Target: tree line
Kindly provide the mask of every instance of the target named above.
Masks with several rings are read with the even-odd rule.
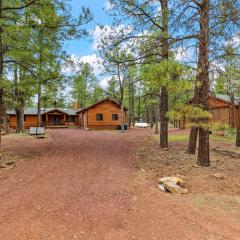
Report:
[[[93,18],[89,9],[83,8],[80,17],[76,18],[71,15],[71,10],[65,1],[49,0],[0,0],[0,101],[2,126],[4,122],[6,109],[15,109],[17,118],[17,132],[21,132],[24,127],[24,109],[28,106],[33,106],[33,96],[37,102],[38,114],[38,124],[40,126],[41,108],[54,106],[63,107],[68,107],[64,93],[70,82],[72,87],[71,98],[78,102],[80,109],[105,97],[110,97],[119,101],[123,114],[124,106],[128,106],[128,125],[131,126],[136,121],[146,121],[155,127],[155,132],[160,134],[160,148],[168,148],[168,128],[170,120],[176,127],[184,117],[191,127],[187,151],[190,155],[197,152],[198,164],[202,166],[210,166],[210,158],[209,133],[211,129],[208,96],[213,93],[223,93],[229,95],[232,103],[231,114],[231,124],[234,125],[234,103],[240,104],[239,71],[239,38],[240,2],[233,0],[186,0],[182,1],[166,0],[110,0],[111,8],[107,11],[113,22],[111,30],[103,35],[98,47],[98,55],[102,60],[101,64],[108,79],[108,87],[102,87],[91,65],[81,62],[73,62],[62,49],[64,41],[75,38],[80,38],[87,34],[83,26]],[[67,65],[77,70],[71,75],[66,76],[62,68]],[[238,123],[236,145],[240,147],[240,123]],[[124,130],[124,122],[122,117],[122,130]]]
[[[232,109],[235,101],[239,101],[239,81],[238,68],[239,56],[238,52],[239,44],[234,47],[239,39],[240,2],[232,0],[189,0],[181,1],[161,0],[155,1],[143,0],[139,1],[121,0],[110,0],[111,7],[108,12],[114,22],[111,32],[99,42],[99,55],[103,58],[105,70],[111,73],[113,81],[112,85],[118,89],[118,98],[120,103],[124,102],[125,92],[130,91],[129,98],[130,100],[132,95],[131,91],[139,92],[139,97],[147,99],[139,101],[146,105],[144,114],[148,120],[150,114],[160,121],[160,148],[168,148],[168,129],[169,121],[173,118],[177,119],[186,118],[191,125],[191,129],[187,151],[191,155],[197,151],[198,164],[202,166],[210,166],[210,159],[209,134],[211,129],[208,97],[215,92],[223,92],[231,97]],[[185,52],[187,56],[191,55],[187,62],[177,59],[179,49]],[[133,112],[133,101],[129,101],[130,117]],[[236,145],[239,146],[239,140],[240,124],[238,124],[237,138]],[[187,102],[191,98],[191,106]],[[234,120],[232,116],[232,125]],[[135,86],[134,90],[130,89]]]

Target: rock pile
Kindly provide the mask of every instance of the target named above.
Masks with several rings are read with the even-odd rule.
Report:
[[[164,191],[173,193],[178,194],[184,194],[188,193],[188,190],[183,188],[182,187],[184,183],[184,182],[181,178],[177,177],[164,177],[159,179],[159,188]]]

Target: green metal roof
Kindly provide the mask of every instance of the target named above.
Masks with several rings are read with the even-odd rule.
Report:
[[[219,99],[227,102],[231,102],[231,97],[227,95],[220,94],[216,94],[215,97]],[[235,99],[234,104],[238,105],[239,98],[237,97],[235,97]]]
[[[42,108],[41,114],[42,114],[56,110],[58,110],[65,113],[69,115],[75,115],[77,114],[75,110],[74,109],[58,108]],[[26,110],[25,108],[24,115],[37,115],[37,108],[27,108]],[[9,115],[14,115],[16,114],[14,110],[7,110],[6,114]]]

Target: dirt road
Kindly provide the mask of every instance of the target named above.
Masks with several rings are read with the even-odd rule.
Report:
[[[5,149],[21,156],[27,160],[15,168],[0,174],[0,240],[62,240],[78,239],[83,240],[126,240],[130,239],[145,240],[183,240],[187,239],[191,240],[206,239],[213,240],[240,239],[240,220],[232,216],[226,216],[220,212],[204,211],[184,202],[184,197],[160,192],[157,187],[149,183],[140,172],[138,168],[135,139],[148,134],[148,130],[134,130],[130,133],[122,134],[114,132],[103,132],[85,131],[73,129],[52,130],[49,139],[13,138],[7,138],[3,140]]]

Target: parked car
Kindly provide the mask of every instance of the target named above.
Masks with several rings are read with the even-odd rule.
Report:
[[[140,122],[139,123],[135,123],[135,127],[142,128],[148,128],[148,123]]]

